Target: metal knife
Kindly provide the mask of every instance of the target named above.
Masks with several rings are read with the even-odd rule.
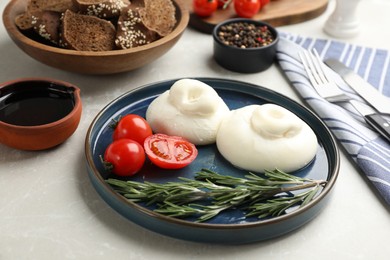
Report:
[[[383,95],[378,91],[372,85],[367,82],[352,70],[339,61],[335,59],[328,59],[323,61],[333,70],[340,75],[349,86],[353,89],[366,101],[380,113],[390,114],[390,98]]]
[[[364,105],[355,100],[350,100],[349,102],[364,118],[366,122],[380,134],[390,142],[390,115],[383,114],[377,113],[373,113],[371,109],[367,109]],[[387,118],[385,117],[388,116]]]

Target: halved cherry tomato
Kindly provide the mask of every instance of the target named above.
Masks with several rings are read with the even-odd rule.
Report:
[[[146,120],[142,117],[138,115],[134,114],[128,114],[119,119],[119,120],[115,127],[113,135],[113,140],[117,140],[125,138],[134,140],[138,142],[142,146],[146,137],[152,135],[152,130],[150,126]]]
[[[261,5],[261,4],[260,0],[234,0],[234,7],[236,12],[239,17],[247,18],[251,18],[252,17],[259,12]]]
[[[111,143],[106,149],[104,155],[104,161],[105,167],[112,171],[115,174],[121,176],[131,176],[137,173],[142,167],[145,161],[145,152],[142,146],[137,142],[133,140],[129,139],[120,139]]]
[[[193,0],[193,12],[199,16],[204,17],[210,16],[217,10],[218,4],[218,0]]]
[[[154,134],[154,135],[147,137],[144,144],[144,149],[150,161],[161,168],[168,169],[177,169],[182,168],[188,165],[195,160],[198,154],[198,150],[196,149],[195,145],[189,142],[185,139],[181,137],[175,136],[170,136],[163,134]]]

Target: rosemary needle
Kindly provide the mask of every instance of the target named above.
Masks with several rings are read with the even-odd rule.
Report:
[[[136,202],[144,202],[150,205],[156,205],[155,211],[168,216],[181,218],[190,217],[197,217],[197,221],[202,222],[210,219],[214,217],[224,210],[235,208],[239,208],[247,211],[246,216],[255,216],[259,218],[273,217],[284,214],[286,210],[294,206],[302,207],[310,202],[320,191],[325,186],[327,182],[322,180],[314,180],[307,178],[303,178],[283,172],[277,169],[265,172],[264,177],[251,173],[242,178],[222,175],[207,169],[203,169],[195,174],[195,179],[181,178],[177,182],[157,183],[146,182],[126,181],[110,178],[105,181],[112,186],[114,190],[129,200]],[[292,191],[302,191],[299,193]]]

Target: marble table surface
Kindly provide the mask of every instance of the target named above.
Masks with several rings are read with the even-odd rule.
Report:
[[[178,259],[387,259],[390,255],[389,239],[390,233],[390,217],[389,210],[352,161],[341,150],[341,161],[340,174],[328,205],[315,219],[292,233],[264,242],[235,246],[206,244],[183,241],[160,235],[138,226],[124,218],[107,205],[94,190],[87,175],[84,157],[84,141],[89,125],[97,113],[112,100],[131,89],[153,82],[169,79],[187,77],[218,77],[244,81],[270,88],[299,102],[303,103],[286,80],[277,64],[264,72],[251,74],[241,74],[228,71],[216,64],[212,57],[212,36],[188,28],[174,48],[153,63],[134,71],[115,75],[103,76],[82,75],[54,69],[34,60],[21,51],[7,35],[4,26],[0,26],[0,82],[23,77],[50,77],[74,83],[81,88],[84,109],[79,127],[72,137],[63,144],[51,150],[36,152],[18,151],[0,144],[0,259]],[[361,0],[356,13],[362,25],[358,36],[341,40],[372,47],[390,48],[390,30],[385,28],[390,22],[390,2],[386,0]],[[303,23],[278,27],[280,31],[321,38],[331,38],[323,30],[323,26],[335,7],[335,0],[330,0],[328,8],[321,16]],[[0,1],[0,10],[3,10],[8,1]]]

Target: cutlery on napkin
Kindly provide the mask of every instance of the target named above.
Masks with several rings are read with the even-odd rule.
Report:
[[[371,84],[375,86],[385,95],[390,96],[390,85],[384,87],[385,77],[390,77],[390,75],[385,74],[390,61],[386,57],[390,54],[383,55],[383,50],[366,49],[362,47],[336,41],[320,39],[305,38],[292,35],[282,35],[277,47],[277,59],[281,68],[295,89],[311,108],[324,122],[329,128],[339,142],[345,149],[348,154],[360,168],[378,191],[388,205],[390,205],[390,144],[367,125],[362,116],[354,110],[350,104],[346,103],[341,105],[330,103],[318,95],[318,94],[311,85],[303,66],[298,53],[304,49],[310,49],[315,48],[319,53],[322,59],[331,57],[341,60],[347,60],[356,64],[356,71],[368,75],[373,75]],[[344,82],[342,78],[329,68],[324,65],[327,74],[332,76],[338,86],[350,96],[360,102],[366,102],[358,95]],[[376,59],[380,66],[373,65],[369,66],[363,60],[364,55],[368,55],[371,60]],[[377,80],[374,76],[381,78]],[[379,59],[383,59],[382,63]]]

